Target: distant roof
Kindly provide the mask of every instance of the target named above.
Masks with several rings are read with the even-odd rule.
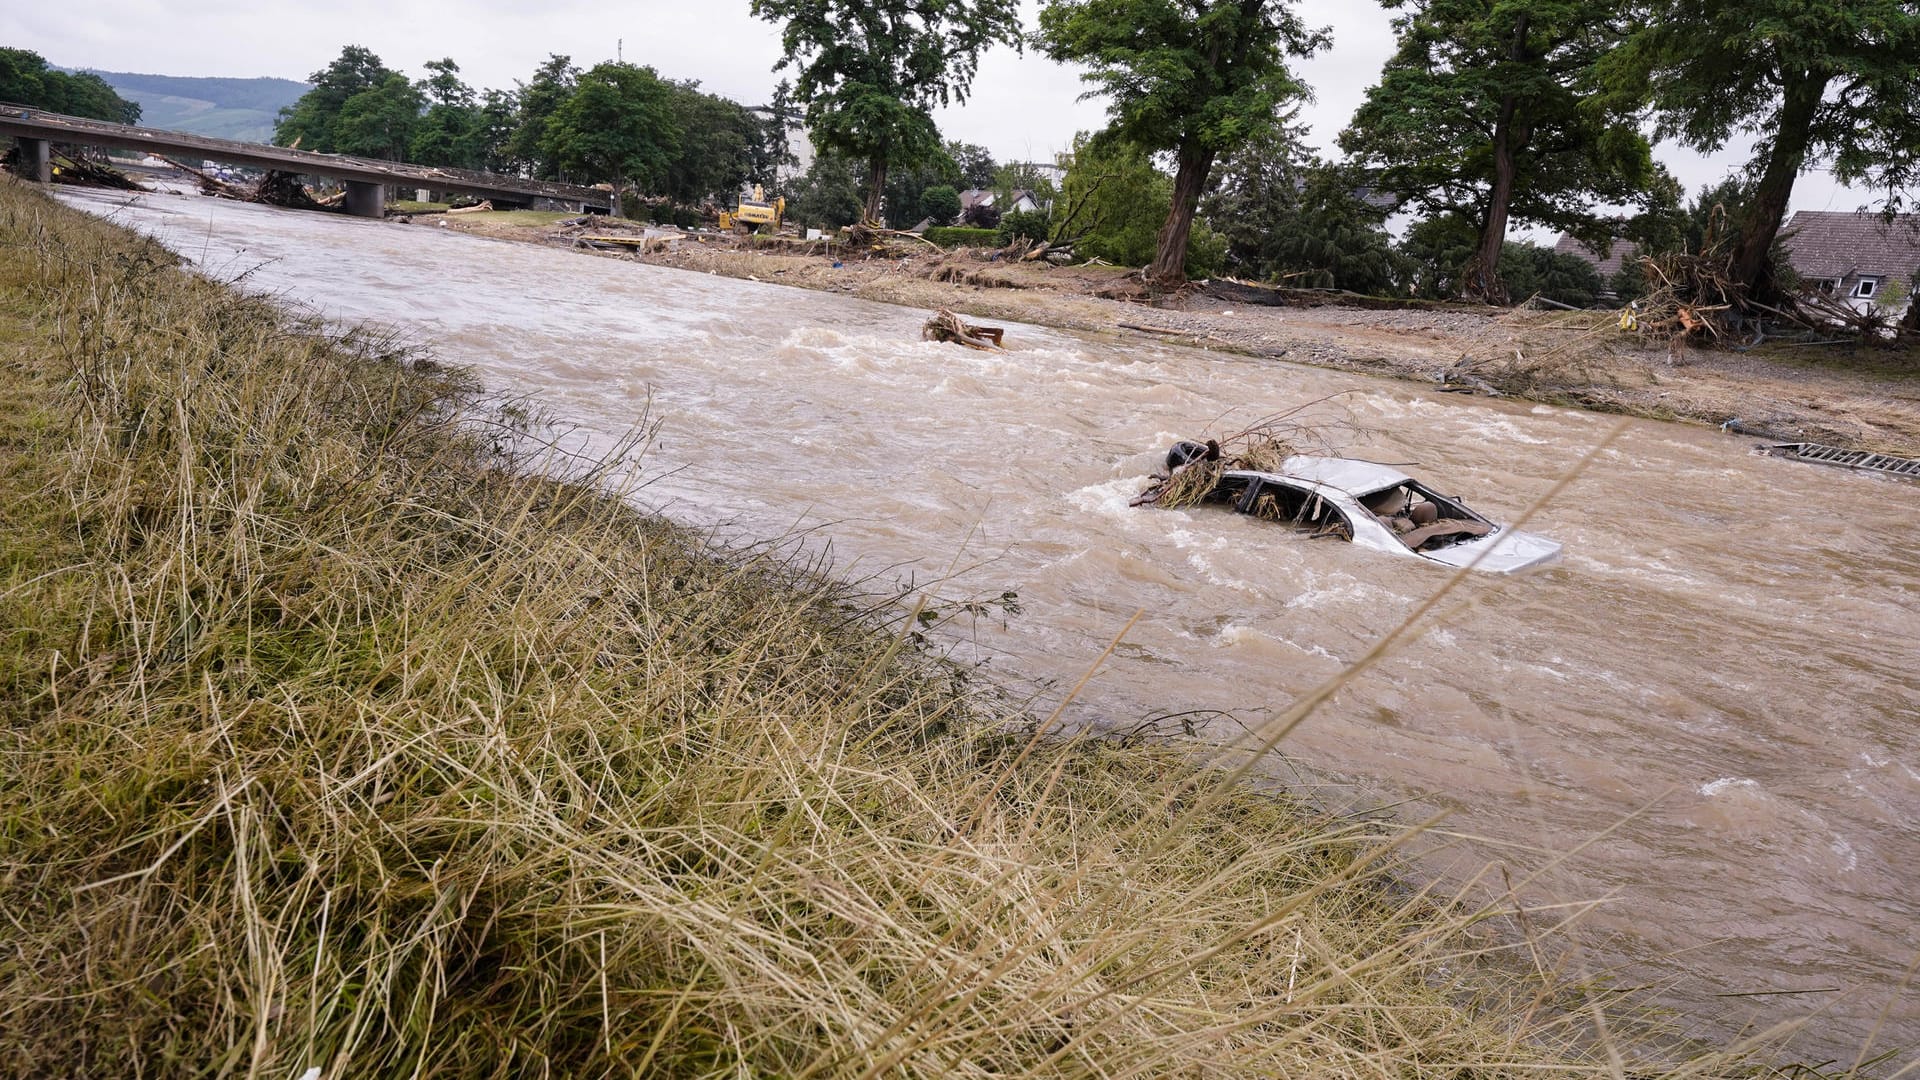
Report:
[[[1876,214],[1827,211],[1797,211],[1780,234],[1794,268],[1803,278],[1844,279],[1861,275],[1910,279],[1920,270],[1920,215],[1898,215],[1891,223]]]
[[[996,204],[996,193],[991,190],[970,188],[959,193],[963,211],[982,204],[991,206]],[[1033,201],[1037,206],[1038,200],[1030,189],[1015,189],[1010,192],[1010,201],[1016,205],[1023,199]]]
[[[1636,245],[1629,240],[1615,239],[1605,257],[1569,234],[1561,234],[1554,249],[1557,254],[1570,255],[1583,259],[1593,266],[1604,281],[1616,274],[1626,262],[1636,257]]]

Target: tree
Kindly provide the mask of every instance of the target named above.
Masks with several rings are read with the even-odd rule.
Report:
[[[332,124],[332,152],[405,161],[420,121],[424,100],[419,90],[405,76],[396,72],[388,74],[378,86],[358,92],[346,100]]]
[[[991,186],[998,201],[1010,209],[1018,199],[1018,193],[1024,192],[1030,194],[1035,201],[1043,206],[1050,206],[1058,194],[1057,190],[1049,174],[1036,163],[1009,163],[996,169]]]
[[[1412,7],[1394,21],[1399,46],[1339,142],[1357,161],[1381,169],[1378,185],[1429,216],[1459,215],[1477,226],[1478,246],[1456,283],[1462,295],[1495,303],[1506,302],[1498,268],[1510,220],[1550,225],[1604,244],[1608,226],[1586,208],[1597,202],[1625,203],[1639,197],[1653,177],[1650,148],[1623,111],[1594,108],[1595,64],[1619,38],[1611,23],[1620,0],[1382,0],[1387,7]]]
[[[83,72],[70,74],[51,68],[40,54],[29,50],[0,47],[0,100],[31,106],[69,115],[126,124],[137,124],[141,115],[140,105],[124,99],[98,75]]]
[[[1650,104],[1660,134],[1705,151],[1719,150],[1736,131],[1759,134],[1751,170],[1757,179],[1750,211],[1730,256],[1735,282],[1756,298],[1771,291],[1769,252],[1784,220],[1798,173],[1811,164],[1830,161],[1839,180],[1882,188],[1887,212],[1897,211],[1920,175],[1920,101],[1916,101],[1914,56],[1920,55],[1920,3],[1907,0],[1637,0],[1633,14],[1639,27],[1602,67],[1606,83],[1620,100]]]
[[[672,107],[673,88],[650,68],[623,63],[600,63],[580,77],[574,93],[557,109],[547,124],[541,148],[564,170],[625,186],[630,184],[650,193],[662,188],[679,146],[681,129]]]
[[[939,185],[927,189],[923,192],[920,205],[921,213],[937,225],[951,224],[960,214],[962,207],[958,192],[951,185]]]
[[[990,153],[986,148],[973,144],[951,141],[946,144],[946,153],[958,170],[958,186],[964,189],[984,189],[993,184],[998,167]]]
[[[1364,199],[1366,176],[1354,166],[1326,164],[1303,147],[1304,127],[1280,126],[1253,140],[1223,160],[1219,185],[1203,204],[1204,220],[1227,241],[1225,264],[1233,273],[1305,287],[1334,288],[1369,294],[1391,293],[1403,276],[1402,260],[1394,251],[1383,224],[1389,210]]]
[[[1222,158],[1216,183],[1202,205],[1203,218],[1228,240],[1227,265],[1238,275],[1268,279],[1295,269],[1279,251],[1286,234],[1298,228],[1306,173],[1315,158],[1302,144],[1306,129],[1283,122],[1257,134]]]
[[[411,138],[408,160],[422,164],[472,169],[484,166],[483,119],[473,90],[459,78],[459,66],[450,58],[425,63],[430,76],[416,85],[416,90],[429,103]]]
[[[752,0],[752,14],[771,21],[784,21],[783,56],[774,70],[794,67],[799,73],[791,95],[802,106],[811,140],[821,152],[838,154],[867,163],[866,216],[878,221],[889,168],[928,161],[942,149],[931,108],[965,101],[983,49],[997,42],[1020,46],[1017,0],[942,0],[936,4],[910,0]]]
[[[1040,15],[1042,48],[1054,60],[1085,64],[1091,69],[1084,77],[1111,97],[1111,133],[1148,151],[1172,153],[1177,168],[1164,224],[1157,235],[1151,277],[1166,284],[1184,280],[1188,240],[1196,209],[1216,156],[1235,148],[1276,123],[1284,104],[1310,95],[1286,68],[1287,57],[1307,57],[1328,43],[1325,30],[1308,31],[1284,0],[1049,0]]]
[[[1476,253],[1481,229],[1475,222],[1457,212],[1446,212],[1423,218],[1408,229],[1399,246],[1409,291],[1416,296],[1428,299],[1447,299],[1462,292],[1462,271]]]
[[[1685,190],[1662,170],[1664,178],[1660,195],[1647,211],[1626,223],[1621,237],[1635,245],[1637,256],[1682,251],[1701,255],[1712,249],[1728,251],[1746,227],[1755,186],[1750,177],[1730,176],[1713,185],[1704,185],[1690,203],[1683,203]],[[1624,299],[1638,298],[1647,292],[1643,269],[1637,258],[1626,260],[1609,282],[1609,288]]]
[[[379,88],[398,73],[388,69],[376,55],[362,46],[343,47],[342,54],[324,69],[308,76],[313,88],[292,105],[282,109],[275,127],[274,143],[288,147],[298,141],[301,148],[321,152],[343,152],[337,143],[336,128],[339,117],[347,102],[356,95]]]
[[[794,187],[787,208],[787,216],[798,225],[835,229],[860,221],[863,209],[857,165],[839,157],[821,155],[816,157],[803,177]]]
[[[889,171],[885,190],[884,204],[888,221],[898,227],[907,227],[930,213],[924,206],[924,196],[928,190],[939,187],[957,188],[962,181],[957,166],[943,150],[910,167],[898,167]]]
[[[697,82],[672,82],[671,107],[682,134],[667,171],[664,193],[679,203],[693,204],[718,193],[730,201],[741,189],[752,184],[770,185],[774,179],[773,156],[767,144],[772,135],[769,123],[736,102],[699,91]]]
[[[1084,133],[1076,136],[1073,150],[1062,159],[1067,168],[1064,182],[1054,206],[1051,242],[1072,242],[1075,257],[1098,258],[1120,265],[1143,266],[1156,257],[1161,234],[1155,224],[1166,219],[1173,196],[1174,181],[1155,167],[1149,151],[1105,132],[1091,137]],[[1204,226],[1188,230],[1188,249],[1182,253],[1182,263],[1192,263],[1196,270],[1212,270],[1224,252],[1224,241]]]
[[[518,118],[516,126],[505,147],[505,157],[530,172],[535,178],[552,180],[561,178],[560,166],[544,148],[547,126],[553,116],[573,94],[581,73],[566,55],[550,54],[549,58],[537,69],[529,82],[517,83]]]
[[[476,118],[473,140],[481,168],[492,172],[509,172],[518,165],[508,152],[508,143],[516,132],[518,121],[518,104],[515,93],[494,89],[489,89],[483,92]]]
[[[1604,287],[1598,272],[1590,262],[1577,256],[1558,253],[1554,249],[1532,244],[1508,243],[1502,259],[1509,267],[1507,282],[1514,297],[1525,298],[1536,295],[1574,307],[1589,307],[1595,303]]]

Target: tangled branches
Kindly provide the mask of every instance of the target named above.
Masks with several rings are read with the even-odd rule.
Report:
[[[1335,443],[1358,433],[1359,427],[1349,412],[1327,418],[1323,407],[1341,395],[1335,395],[1260,418],[1240,430],[1206,442],[1184,441],[1175,444],[1167,458],[1168,475],[1156,475],[1149,486],[1130,505],[1153,505],[1177,509],[1193,506],[1205,501],[1228,471],[1280,472],[1288,458],[1305,451],[1331,453]]]
[[[923,340],[956,343],[978,350],[991,351],[1003,349],[1004,328],[967,324],[951,310],[942,308],[923,326],[922,335]]]

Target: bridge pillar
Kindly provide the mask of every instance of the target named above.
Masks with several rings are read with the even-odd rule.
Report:
[[[16,139],[20,152],[22,175],[43,184],[51,183],[52,171],[50,141],[44,139],[21,137]]]
[[[349,180],[346,183],[346,204],[349,213],[355,216],[379,218],[384,217],[385,203],[385,193],[383,185],[373,182]]]

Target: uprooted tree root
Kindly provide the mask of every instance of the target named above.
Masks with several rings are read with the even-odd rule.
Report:
[[[966,323],[951,310],[942,308],[922,327],[922,340],[956,343],[978,350],[991,351],[1004,349],[1004,329],[999,327],[979,326]]]

